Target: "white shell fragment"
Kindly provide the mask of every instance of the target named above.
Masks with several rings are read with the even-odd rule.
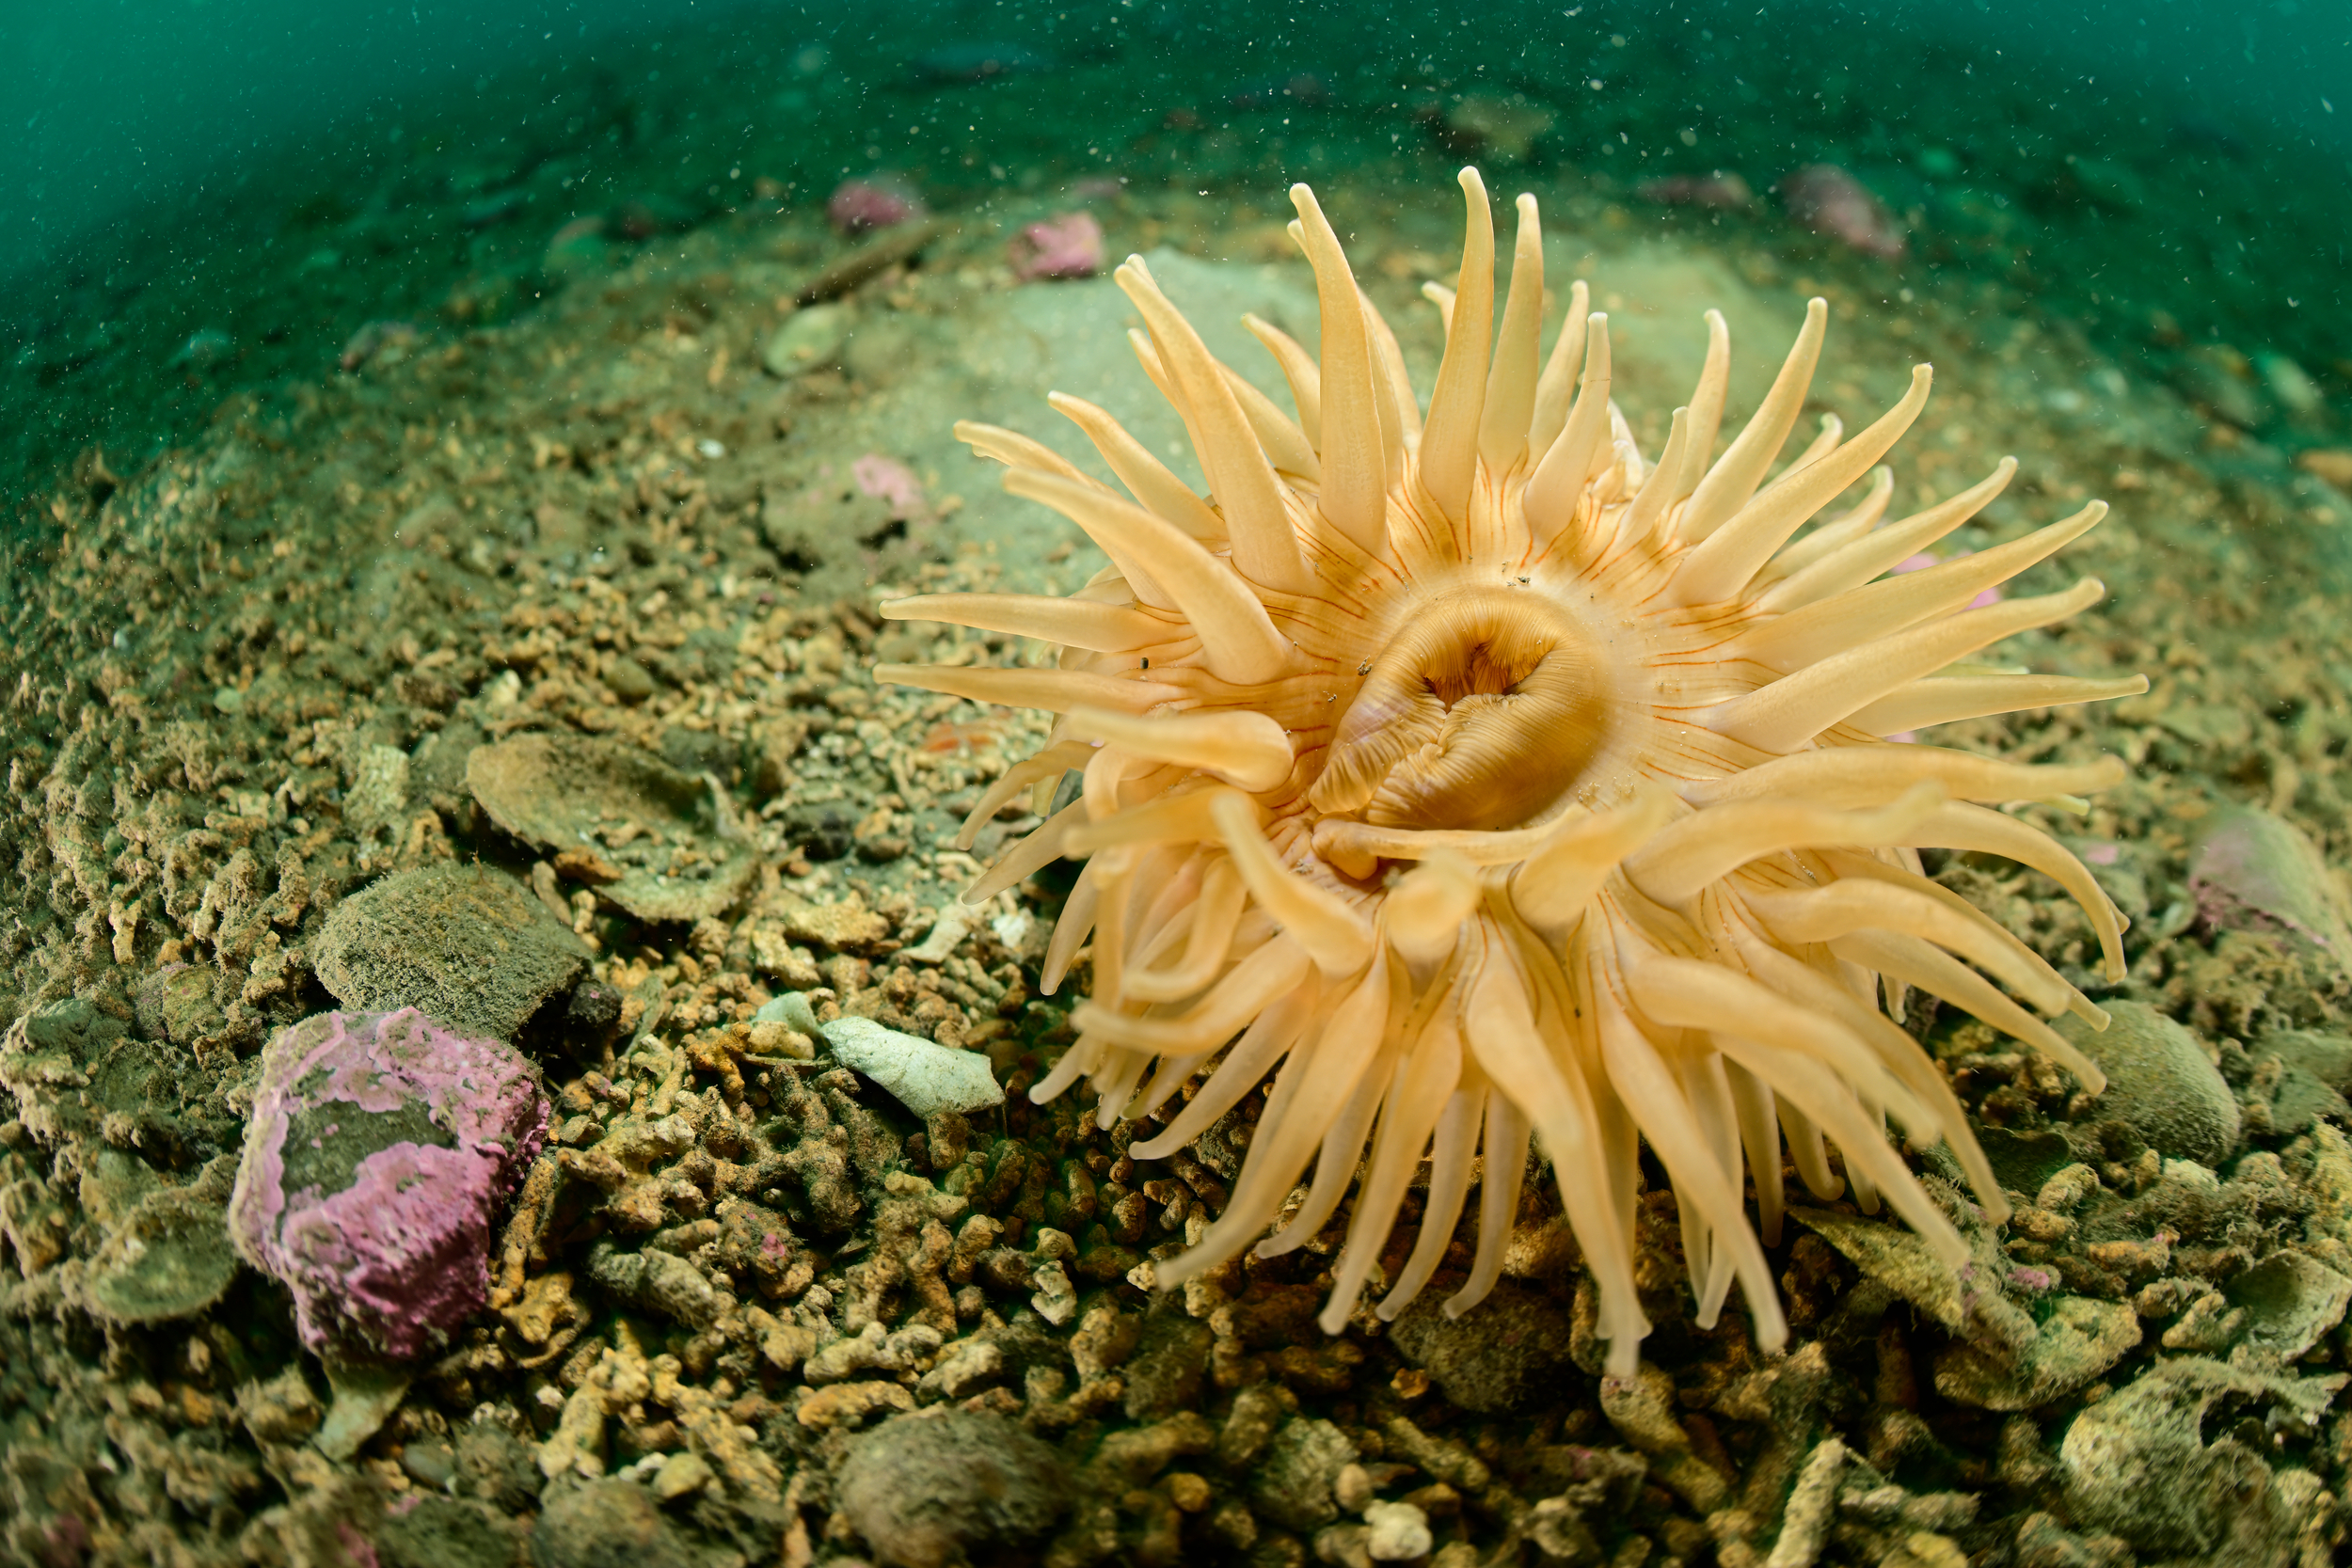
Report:
[[[944,1112],[967,1112],[1003,1103],[1005,1095],[993,1078],[987,1055],[958,1050],[889,1029],[866,1019],[845,1017],[820,1026],[839,1061],[882,1085],[914,1114],[927,1117]]]

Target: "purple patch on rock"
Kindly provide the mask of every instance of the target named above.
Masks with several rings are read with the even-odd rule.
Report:
[[[545,1140],[548,1109],[534,1068],[507,1045],[442,1030],[413,1008],[389,1013],[320,1014],[281,1031],[266,1049],[228,1219],[239,1253],[293,1291],[302,1340],[315,1351],[404,1360],[434,1350],[486,1300],[491,1227],[498,1209]]]

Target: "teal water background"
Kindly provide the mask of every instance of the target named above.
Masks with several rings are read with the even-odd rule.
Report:
[[[15,520],[92,448],[119,468],[187,434],[232,389],[322,375],[366,322],[418,319],[468,330],[512,317],[568,279],[548,261],[549,239],[574,219],[628,212],[626,243],[645,244],[762,204],[818,203],[839,178],[880,166],[906,171],[946,204],[1101,178],[1266,196],[1293,178],[1419,188],[1445,152],[1424,132],[1431,105],[1470,93],[1523,94],[1555,117],[1527,157],[1532,175],[1629,187],[1647,175],[1736,167],[1760,191],[1802,163],[1840,163],[1913,222],[1913,253],[1888,275],[1912,288],[1979,277],[2021,289],[2177,383],[2184,353],[2218,344],[2238,356],[2289,356],[2332,409],[2352,407],[2352,341],[2343,299],[2352,231],[2352,18],[2333,4],[2023,5],[1514,5],[1475,8],[1132,3],[803,6],[688,4],[461,5],[437,0],[321,8],[287,0],[129,0],[106,7],[8,7],[0,46],[0,184],[12,214],[0,251],[0,485]],[[2265,431],[2285,448],[2338,436],[2330,417]],[[1649,208],[1643,221],[1689,222],[1688,213]]]

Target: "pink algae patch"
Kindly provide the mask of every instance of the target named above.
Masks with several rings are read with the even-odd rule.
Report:
[[[851,477],[863,494],[882,500],[890,508],[894,519],[914,520],[929,517],[930,508],[921,482],[903,462],[877,453],[866,453],[851,463]]]
[[[1099,222],[1090,214],[1078,211],[1025,226],[1010,245],[1010,261],[1016,274],[1025,280],[1073,279],[1092,277],[1103,269],[1105,248],[1104,237]]]

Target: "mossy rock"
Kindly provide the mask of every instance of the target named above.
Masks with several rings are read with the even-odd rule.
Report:
[[[313,960],[320,981],[345,1007],[357,1012],[389,1012],[411,1006],[446,1028],[472,1037],[509,1040],[548,997],[568,988],[588,965],[588,950],[542,901],[511,878],[486,867],[442,864],[399,873],[338,904],[317,940]]]

